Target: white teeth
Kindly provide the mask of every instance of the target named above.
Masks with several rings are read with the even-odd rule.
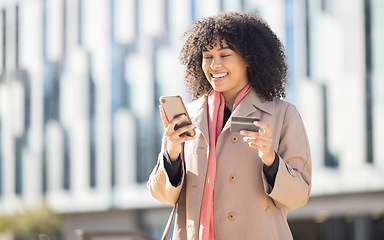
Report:
[[[219,78],[223,77],[227,75],[227,73],[221,73],[219,74],[212,74],[213,78]]]

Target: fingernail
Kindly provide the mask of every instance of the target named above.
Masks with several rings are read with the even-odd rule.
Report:
[[[240,133],[241,134],[245,134],[245,131],[241,130]]]

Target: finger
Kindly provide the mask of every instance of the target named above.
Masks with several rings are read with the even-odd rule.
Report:
[[[259,151],[263,149],[263,146],[257,144],[253,142],[248,142],[248,145],[252,148],[256,150],[260,150]]]
[[[177,124],[182,122],[186,117],[184,114],[182,115],[181,115],[175,118],[170,122],[169,123],[166,127],[165,133],[168,137],[169,136],[173,135],[175,131],[175,127]]]
[[[270,129],[269,125],[263,122],[259,121],[255,121],[254,124],[254,125],[259,127],[263,129],[264,130],[263,133],[269,135],[271,135],[272,134]]]
[[[191,124],[180,128],[179,128],[175,131],[175,135],[179,135],[179,136],[187,132],[192,130],[193,129],[197,127],[193,124]]]
[[[260,135],[259,132],[245,130],[241,130],[240,132],[240,136],[241,135],[248,137],[252,137],[256,138],[261,136]]]
[[[181,114],[183,115],[180,115],[176,117],[170,121],[170,124],[174,126],[173,127],[182,122],[186,120],[187,118],[185,114]]]
[[[259,151],[259,155],[261,152],[261,155],[266,154],[272,152],[272,150],[270,146],[265,146],[261,145],[251,142],[249,142],[248,145],[252,148]]]
[[[245,137],[253,138],[258,139],[262,139],[266,141],[271,141],[273,140],[271,136],[272,135],[268,135],[260,131],[260,132],[247,131],[243,130],[239,132],[241,133],[240,134]]]
[[[161,117],[164,127],[165,128],[169,125],[169,121],[165,113],[163,106],[159,105],[159,109]]]
[[[248,142],[249,147],[250,147],[254,149],[264,153],[264,152],[268,152],[270,148],[270,147],[258,144],[254,142]]]
[[[167,129],[169,134],[168,135],[170,138],[172,134],[173,139],[174,138],[194,129],[197,127],[193,124],[191,124],[175,129],[173,124],[170,124]]]
[[[195,135],[193,136],[186,136],[180,137],[180,138],[182,142],[182,143],[196,139],[197,136]]]
[[[245,137],[244,136],[243,141],[250,143],[254,143],[258,145],[270,147],[272,146],[272,140],[267,138],[268,139],[255,138],[249,137]]]
[[[197,136],[196,133],[194,136],[182,135],[180,135],[184,132],[180,131],[175,131],[173,135],[167,138],[173,143],[176,144],[180,144],[185,142],[188,141],[194,140]],[[191,129],[187,130],[188,131]]]

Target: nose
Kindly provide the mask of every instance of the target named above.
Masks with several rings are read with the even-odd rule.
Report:
[[[214,69],[220,66],[221,66],[221,62],[219,58],[213,58],[210,66],[213,70]]]

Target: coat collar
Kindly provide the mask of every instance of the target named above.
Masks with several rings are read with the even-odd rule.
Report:
[[[273,114],[275,107],[275,101],[264,101],[259,97],[255,91],[250,91],[239,104],[235,110],[234,114],[241,116],[246,116],[258,109],[271,115]],[[207,111],[207,95],[204,96],[194,101],[187,106],[189,114],[192,118],[196,118],[197,114],[202,114]]]
[[[260,113],[256,114],[260,117],[262,111],[263,112],[272,115],[274,111],[275,107],[275,101],[264,101],[260,98],[256,92],[252,90],[244,98],[239,104],[235,110],[232,114],[232,116],[249,116],[257,111]],[[188,112],[190,116],[192,121],[202,133],[205,137],[208,143],[208,127],[207,102],[208,96],[204,94],[204,96],[194,101],[187,106]],[[229,120],[225,126],[224,125],[223,131],[229,127]]]
[[[254,109],[258,109],[271,115],[273,114],[275,106],[275,101],[263,101],[258,95],[255,91],[250,91],[248,95],[241,101],[235,110],[232,115],[237,116],[247,116],[251,114],[256,110]]]

